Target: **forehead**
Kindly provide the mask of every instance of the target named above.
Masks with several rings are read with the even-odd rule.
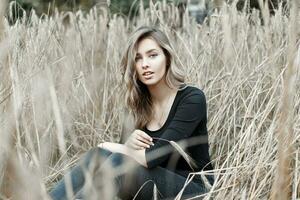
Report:
[[[146,38],[142,39],[142,40],[138,42],[137,47],[137,52],[138,54],[142,54],[146,53],[151,50],[156,50],[161,51],[162,49],[154,39],[150,38]]]

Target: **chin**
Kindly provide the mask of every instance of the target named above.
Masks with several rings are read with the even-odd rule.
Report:
[[[146,86],[152,86],[156,85],[161,84],[165,81],[163,81],[163,76],[162,78],[158,77],[155,77],[155,75],[152,79],[148,79],[148,80],[143,77],[139,80]]]
[[[147,86],[152,86],[157,85],[161,82],[160,81],[154,80],[145,80],[147,81],[143,81],[143,84]]]
[[[152,85],[157,83],[157,81],[153,80],[142,80],[144,81],[140,81],[145,85]]]
[[[152,86],[157,84],[157,82],[144,82],[144,85],[148,86]]]

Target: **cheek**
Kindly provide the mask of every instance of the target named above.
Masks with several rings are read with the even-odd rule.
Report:
[[[134,78],[136,79],[140,79],[140,73],[137,69],[135,72],[135,74]]]
[[[159,71],[164,74],[166,71],[166,62],[164,58],[162,58],[158,61],[157,66]]]

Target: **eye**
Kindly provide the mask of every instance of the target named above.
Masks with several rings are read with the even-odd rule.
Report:
[[[139,56],[135,57],[135,62],[138,62],[141,58],[142,57]]]
[[[148,57],[153,58],[154,58],[159,55],[157,54],[152,54]]]

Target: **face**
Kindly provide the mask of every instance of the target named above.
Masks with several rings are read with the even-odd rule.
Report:
[[[166,62],[166,57],[164,54],[163,50],[157,43],[157,42],[150,38],[145,38],[139,42],[137,49],[137,53],[135,59],[135,68],[137,72],[139,80],[144,84],[147,86],[152,86],[160,84],[165,84]]]

